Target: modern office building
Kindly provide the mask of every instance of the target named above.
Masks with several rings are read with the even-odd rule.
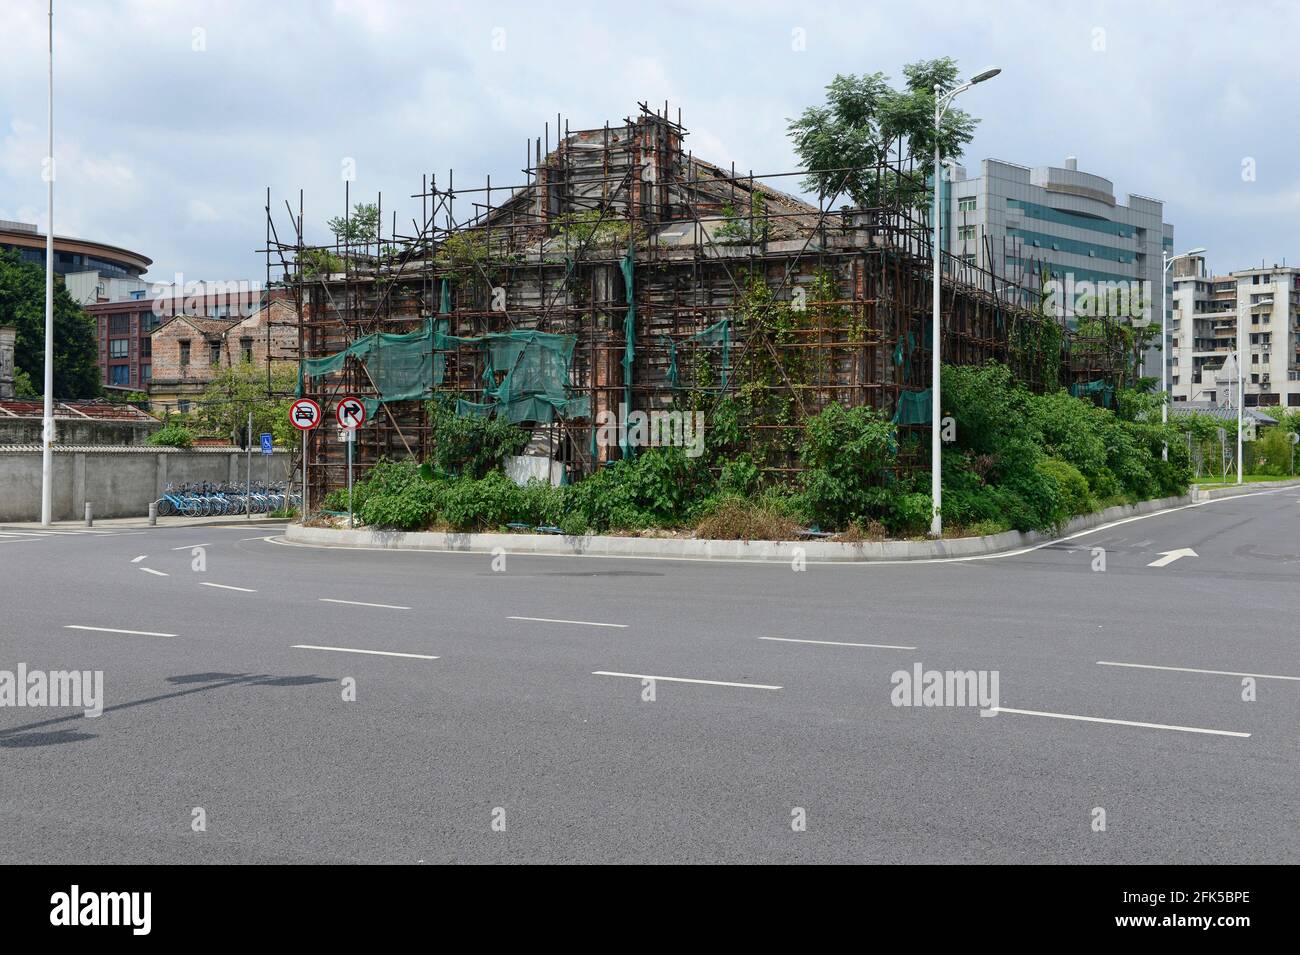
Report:
[[[84,305],[98,300],[98,286],[112,280],[125,281],[128,285],[143,284],[140,278],[152,263],[152,259],[122,248],[102,243],[55,235],[54,240],[54,273],[67,277],[78,273],[99,275],[100,281],[82,280],[74,285],[69,281],[69,291],[79,303]],[[36,225],[0,219],[0,250],[16,252],[22,260],[44,267],[46,259],[46,236],[39,232]]]
[[[1174,314],[1171,326],[1171,400],[1176,403],[1206,403],[1236,407],[1238,329],[1242,334],[1244,407],[1277,406],[1300,407],[1300,268],[1281,266],[1250,268],[1216,276],[1209,273],[1203,256],[1193,256],[1173,264]]]
[[[1063,167],[1046,166],[1030,168],[994,159],[981,160],[978,177],[959,165],[952,167],[952,181],[946,184],[942,227],[943,247],[951,254],[1017,282],[1032,285],[1034,273],[1045,267],[1062,283],[1135,282],[1150,292],[1151,318],[1158,316],[1163,267],[1162,252],[1173,252],[1173,226],[1165,222],[1162,201],[1130,194],[1125,202],[1117,202],[1112,181],[1080,170],[1074,157],[1067,157]],[[1159,376],[1158,341],[1144,360],[1143,375]]]

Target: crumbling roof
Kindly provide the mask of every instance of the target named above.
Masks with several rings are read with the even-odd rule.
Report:
[[[53,408],[54,418],[66,420],[100,420],[131,421],[145,423],[157,420],[150,415],[131,405],[117,404],[100,399],[89,399],[82,401],[55,401]],[[43,418],[44,412],[43,402],[38,399],[0,399],[0,418]]]

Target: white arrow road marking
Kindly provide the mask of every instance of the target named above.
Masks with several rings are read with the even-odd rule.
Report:
[[[1045,717],[1058,719],[1155,729],[1172,730],[1192,733],[1249,738],[1251,733],[1165,724],[1142,722],[1049,712],[999,707],[991,707],[992,713],[1006,713]]]
[[[1200,556],[1192,548],[1181,548],[1183,549],[1173,550],[1166,552],[1161,552],[1162,556],[1156,560],[1148,564],[1149,567],[1164,567],[1184,557],[1196,557]]]
[[[610,671],[593,671],[593,675],[618,677],[647,680],[731,687],[764,689],[769,690],[781,690],[782,686],[750,683],[731,682],[689,678],[672,677]]]

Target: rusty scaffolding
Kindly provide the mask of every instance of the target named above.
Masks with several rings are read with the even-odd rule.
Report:
[[[644,105],[620,124],[574,131],[559,119],[528,145],[521,184],[458,188],[427,173],[417,194],[422,217],[400,228],[394,213],[385,228],[382,196],[376,232],[349,235],[350,188],[344,187],[344,228],[332,245],[311,245],[304,240],[303,195],[282,234],[267,191],[266,279],[295,309],[299,360],[338,355],[368,334],[417,332],[434,322],[429,397],[451,396],[464,408],[483,409],[502,372],[461,342],[514,331],[573,337],[565,386],[574,411],[522,422],[534,434],[530,451],[558,460],[568,480],[577,480],[627,451],[596,440],[597,423],[606,412],[687,409],[713,412],[726,400],[741,408],[746,446],[763,469],[778,474],[797,470],[797,444],[805,420],[831,403],[875,408],[900,423],[900,468],[926,463],[925,442],[912,440],[929,425],[931,247],[926,178],[902,153],[868,171],[883,201],[870,208],[810,204],[777,187],[807,172],[761,174],[716,166],[687,151],[681,118]],[[1125,359],[1123,339],[1107,320],[1093,326],[1087,339],[1043,311],[1041,270],[1033,263],[1010,275],[943,253],[942,350],[946,364],[1004,362],[1029,388],[1086,390],[1097,381],[1112,389]],[[434,437],[425,397],[385,402],[365,362],[349,358],[329,374],[304,378],[301,391],[330,411],[343,394],[375,399],[374,420],[359,431],[354,454],[361,470],[384,456],[426,460]],[[313,501],[344,483],[344,446],[324,427],[312,433],[307,467]],[[1008,262],[989,248],[988,263]]]

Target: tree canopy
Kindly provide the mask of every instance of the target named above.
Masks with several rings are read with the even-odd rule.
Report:
[[[11,325],[17,328],[15,354],[16,390],[21,396],[36,396],[44,380],[44,337],[45,273],[41,266],[20,260],[15,252],[0,252],[0,325]],[[98,364],[98,347],[95,321],[71,298],[61,277],[56,276],[54,286],[54,397],[61,399],[95,398],[102,393],[101,374]]]
[[[815,192],[824,203],[846,193],[858,206],[874,206],[891,199],[918,200],[926,190],[918,186],[925,174],[923,170],[917,183],[898,183],[893,177],[879,178],[876,167],[902,146],[904,157],[911,156],[924,163],[930,160],[936,141],[933,119],[936,83],[944,90],[959,86],[958,64],[947,57],[911,63],[903,68],[904,88],[895,90],[884,73],[837,75],[827,87],[826,105],[808,107],[799,118],[789,122],[788,131],[799,159],[808,173],[802,188]],[[957,158],[972,138],[978,120],[950,105],[939,130],[938,141],[943,156]]]

